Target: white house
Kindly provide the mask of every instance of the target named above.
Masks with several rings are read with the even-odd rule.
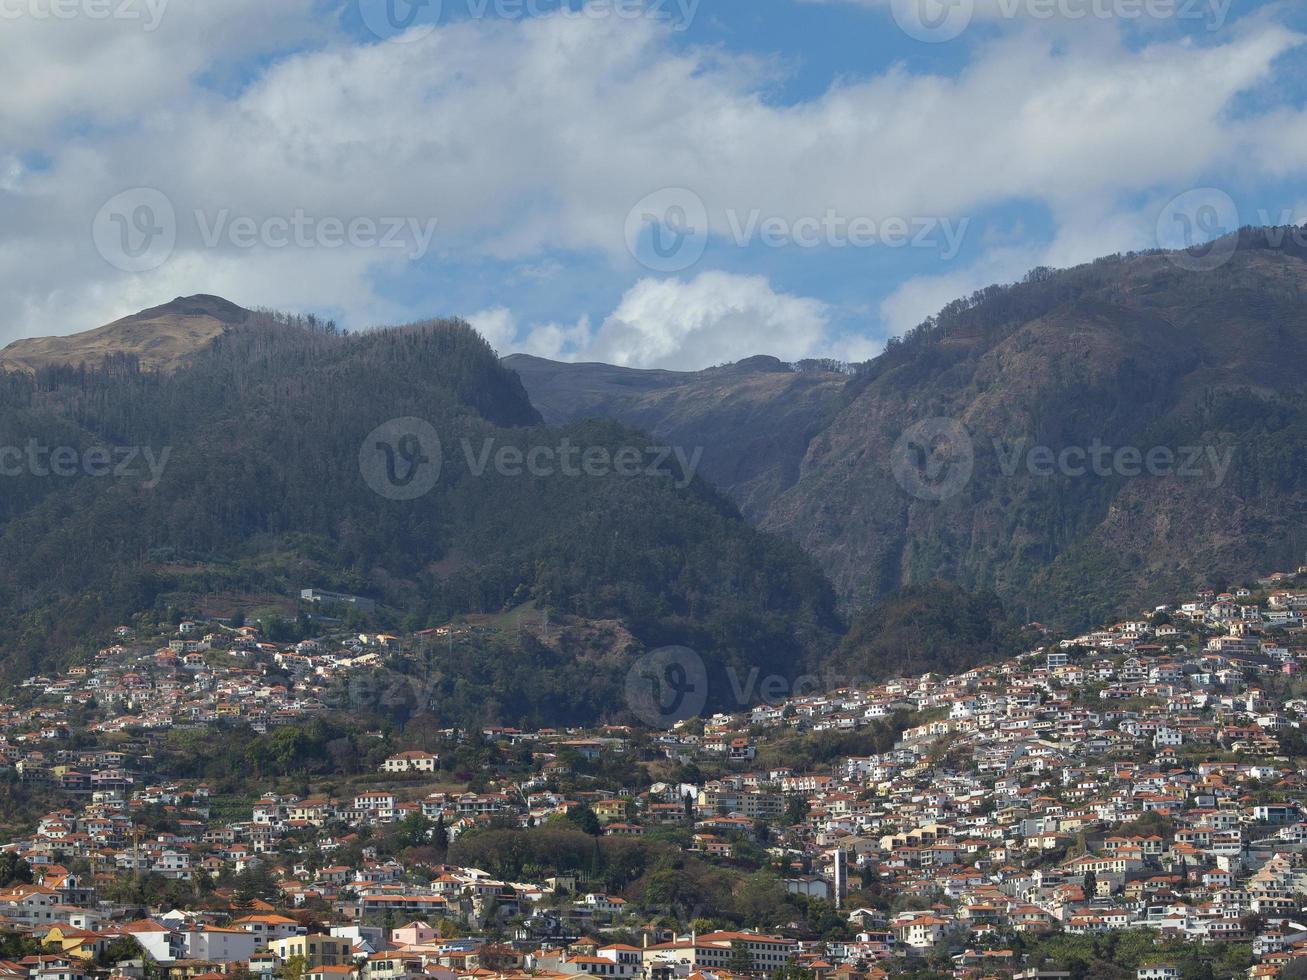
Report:
[[[424,772],[430,773],[435,772],[439,761],[439,756],[431,753],[420,751],[406,751],[391,756],[382,763],[380,770],[391,773]]]
[[[227,963],[248,960],[261,945],[260,940],[252,933],[241,929],[204,926],[182,933],[183,943],[187,959]]]

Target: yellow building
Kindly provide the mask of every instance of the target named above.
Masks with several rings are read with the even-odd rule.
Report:
[[[92,960],[109,945],[110,939],[102,934],[73,928],[66,925],[52,927],[45,935],[42,941],[44,945],[56,947],[64,954],[83,960]]]
[[[627,800],[619,798],[600,800],[591,805],[591,809],[601,821],[606,822],[617,820],[625,820],[627,816]]]
[[[283,963],[296,958],[302,959],[307,970],[312,970],[321,967],[353,966],[354,958],[351,940],[327,935],[315,934],[286,937],[269,943],[268,949]]]

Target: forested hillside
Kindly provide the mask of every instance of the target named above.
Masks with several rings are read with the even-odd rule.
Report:
[[[166,462],[153,486],[142,463],[138,477],[21,474],[0,501],[0,619],[10,671],[24,672],[78,653],[113,623],[175,597],[247,593],[293,596],[305,586],[337,588],[374,598],[399,626],[435,625],[460,612],[500,610],[530,600],[565,615],[622,620],[641,647],[683,642],[703,651],[713,669],[745,662],[790,675],[829,648],[839,627],[829,586],[815,564],[793,545],[748,527],[732,504],[670,460],[655,461],[647,437],[610,422],[551,429],[542,426],[516,375],[501,366],[488,345],[461,321],[441,321],[348,336],[271,316],[257,316],[219,337],[171,375],[141,370],[133,358],[112,359],[99,369],[53,368],[1,377],[0,444],[74,447],[80,455],[97,446],[144,447]],[[377,426],[401,418],[422,418],[440,435],[439,480],[416,500],[392,499],[375,491],[360,469],[360,447]],[[634,448],[643,462],[629,475],[614,470],[569,476],[558,468],[542,474],[472,464],[486,451],[558,446],[565,438],[580,447]],[[624,665],[609,662],[607,691],[619,690]],[[504,691],[505,702],[521,701],[524,692]]]

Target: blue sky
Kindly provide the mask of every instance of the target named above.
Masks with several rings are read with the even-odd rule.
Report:
[[[330,314],[352,328],[451,314],[466,316],[501,350],[689,369],[757,353],[861,359],[951,299],[1039,264],[1069,265],[1109,252],[1179,244],[1178,231],[1307,216],[1307,122],[1303,12],[1292,5],[1216,0],[659,0],[559,4],[553,0],[445,0],[411,8],[406,0],[116,0],[108,20],[87,0],[79,16],[51,18],[47,0],[20,0],[0,38],[0,207],[10,232],[0,249],[0,290],[9,311],[0,339],[77,331],[177,295],[213,291],[240,303]]]

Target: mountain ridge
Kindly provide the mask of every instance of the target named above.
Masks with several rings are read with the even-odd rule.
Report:
[[[987,287],[951,304],[851,372],[825,361],[789,365],[767,354],[690,372],[553,361],[516,353],[503,359],[490,395],[464,384],[456,396],[495,424],[573,426],[610,422],[683,450],[752,524],[793,541],[817,560],[850,611],[898,589],[941,579],[998,596],[1051,623],[1078,624],[1112,614],[1129,594],[1163,601],[1179,589],[1225,580],[1297,558],[1307,546],[1307,388],[1300,368],[1307,351],[1307,256],[1300,235],[1246,228],[1232,238],[1229,258],[1216,268],[1190,268],[1183,255],[1158,251],[1110,256],[1066,270],[1035,269],[1017,284]],[[138,345],[154,324],[195,319],[223,324],[165,374],[185,370],[270,320],[214,296],[180,298],[88,333],[101,338],[134,326]],[[901,439],[931,419],[948,421],[966,433],[974,468],[952,493],[936,499],[903,482]],[[1156,450],[1174,456],[1193,448],[1208,470],[1189,480],[1179,474],[1037,472],[1028,453],[1083,453],[1097,443],[1141,453]],[[932,467],[948,464],[925,446]],[[505,398],[520,408],[499,416]],[[137,353],[105,349],[105,357]]]

